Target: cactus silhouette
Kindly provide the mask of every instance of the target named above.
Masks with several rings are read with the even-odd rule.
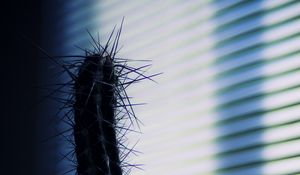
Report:
[[[74,128],[75,148],[78,166],[77,169],[78,174],[87,175],[121,175],[122,172],[116,135],[115,107],[117,103],[115,92],[115,85],[118,80],[116,74],[115,76],[114,68],[111,57],[108,55],[106,56],[95,54],[86,57],[80,69],[75,82],[75,91],[74,118],[75,124]]]
[[[133,107],[141,104],[132,104],[127,94],[126,90],[131,84],[139,82],[145,79],[155,81],[151,78],[160,74],[145,75],[146,70],[152,65],[150,64],[143,65],[139,67],[132,67],[128,65],[129,62],[138,60],[133,60],[116,57],[124,18],[119,29],[114,36],[115,27],[110,35],[108,40],[105,45],[101,45],[99,39],[97,40],[88,32],[92,40],[93,50],[83,49],[86,55],[75,55],[54,57],[49,55],[42,48],[38,47],[45,55],[63,70],[72,79],[66,83],[58,84],[56,89],[47,96],[47,97],[59,94],[56,98],[63,105],[59,112],[63,112],[62,120],[70,126],[70,127],[54,136],[62,136],[72,146],[72,150],[64,154],[62,158],[74,163],[75,168],[65,173],[71,172],[75,170],[78,175],[118,175],[129,174],[132,168],[140,168],[139,164],[130,164],[127,160],[128,155],[139,153],[133,148],[128,148],[126,144],[128,140],[126,136],[128,132],[136,132],[140,122],[137,118],[134,112]],[[77,58],[72,61],[62,62],[57,58]]]

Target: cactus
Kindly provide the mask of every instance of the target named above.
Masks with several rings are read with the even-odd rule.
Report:
[[[126,89],[132,84],[140,81],[146,79],[153,81],[151,78],[160,74],[155,74],[148,76],[145,75],[145,69],[151,66],[151,64],[144,65],[136,68],[128,66],[128,62],[133,60],[115,57],[118,51],[118,45],[122,28],[123,20],[121,26],[117,32],[111,46],[111,41],[113,37],[115,28],[112,32],[107,42],[104,46],[88,32],[93,42],[93,50],[84,49],[85,55],[58,56],[61,58],[80,58],[74,62],[70,61],[63,64],[43,50],[44,54],[62,68],[70,77],[71,81],[58,86],[58,88],[51,94],[64,92],[69,94],[65,99],[58,98],[63,105],[60,111],[64,111],[63,120],[72,126],[66,130],[60,133],[59,136],[63,136],[73,147],[70,153],[66,153],[63,158],[67,159],[74,163],[75,168],[67,172],[71,172],[76,169],[77,175],[116,175],[129,174],[133,167],[140,168],[139,165],[128,163],[126,159],[130,153],[136,154],[135,148],[127,148],[126,144],[127,140],[126,135],[129,131],[138,132],[133,129],[141,123],[134,114],[133,106],[141,104],[132,104],[127,94]],[[65,92],[62,89],[69,85],[69,90]]]
[[[95,54],[86,57],[81,67],[75,82],[74,122],[75,122],[74,128],[75,148],[78,166],[77,169],[78,174],[95,175],[121,175],[122,173],[121,165],[116,134],[115,106],[117,105],[115,90],[115,83],[118,81],[114,71],[114,67],[110,56],[106,56]]]

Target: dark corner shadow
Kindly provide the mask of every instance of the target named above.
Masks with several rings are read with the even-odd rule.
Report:
[[[1,14],[2,18],[1,23],[1,71],[1,127],[1,147],[0,145],[1,163],[0,169],[1,174],[12,175],[20,174],[27,175],[35,175],[35,169],[37,166],[35,145],[36,139],[36,110],[29,110],[35,101],[37,96],[36,91],[33,87],[36,82],[37,59],[38,53],[21,35],[25,35],[33,40],[38,41],[40,32],[40,2],[35,0],[23,1],[4,1],[1,6],[2,7]]]

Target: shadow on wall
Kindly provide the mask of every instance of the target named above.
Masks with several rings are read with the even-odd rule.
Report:
[[[263,145],[262,147],[263,124],[261,118],[263,111],[262,106],[263,94],[262,90],[263,80],[262,68],[263,64],[262,54],[263,48],[261,43],[263,33],[262,28],[258,27],[262,24],[262,13],[257,9],[261,9],[262,1],[244,1],[233,6],[217,12],[213,19],[218,26],[214,32],[214,36],[218,42],[214,49],[214,53],[218,58],[214,65],[218,72],[215,78],[215,85],[218,89],[216,96],[218,103],[217,109],[218,115],[217,131],[219,136],[216,140],[218,146],[217,159],[218,165],[217,174],[236,175],[242,174],[245,175],[262,174],[262,165],[260,161],[262,158]],[[216,0],[213,4],[218,8],[219,4]],[[250,15],[245,15],[249,12],[254,12]]]

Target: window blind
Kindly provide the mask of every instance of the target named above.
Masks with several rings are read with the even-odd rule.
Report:
[[[127,160],[133,163],[144,164],[143,170],[133,169],[131,175],[151,175],[155,174],[168,175],[207,175],[211,174],[230,175],[256,175],[260,174],[277,175],[300,173],[300,115],[300,78],[300,52],[300,2],[296,0],[279,0],[251,1],[243,0],[221,1],[206,0],[200,1],[176,1],[172,0],[158,1],[124,1],[114,0],[89,3],[78,2],[66,3],[64,7],[68,13],[64,13],[64,33],[63,42],[64,50],[72,53],[76,52],[72,45],[87,46],[89,38],[84,29],[88,29],[95,35],[99,32],[101,40],[105,42],[114,26],[120,23],[124,15],[125,19],[120,43],[124,47],[119,51],[119,56],[132,59],[152,59],[153,66],[150,72],[164,72],[154,79],[159,83],[144,82],[131,87],[128,93],[134,97],[133,102],[147,102],[146,106],[136,107],[137,116],[144,124],[141,135],[130,134],[130,144],[133,145],[139,140],[135,148],[143,153],[136,157],[132,156]]]
[[[299,72],[299,2],[295,1],[241,1],[232,6],[218,11],[214,18],[218,26],[214,34],[218,41],[214,48],[217,58],[214,66],[216,70],[215,82],[217,87],[218,115],[216,122],[220,135],[216,138],[219,149],[212,154],[218,159],[218,167],[211,171],[217,174],[296,174],[300,172],[299,165],[299,113],[293,110],[299,110],[299,83],[297,79]],[[218,2],[213,3],[218,6]]]

